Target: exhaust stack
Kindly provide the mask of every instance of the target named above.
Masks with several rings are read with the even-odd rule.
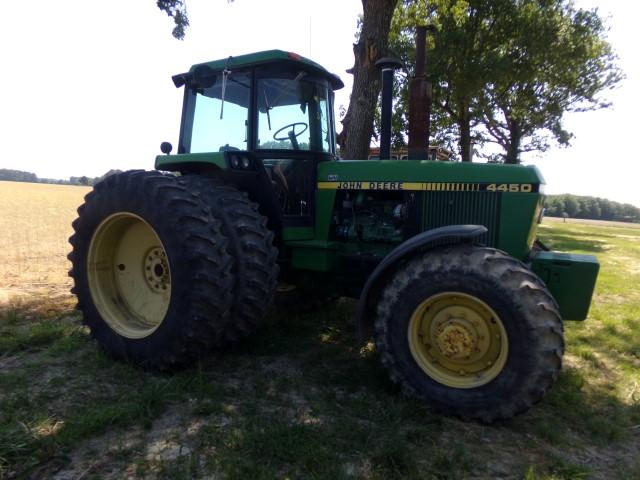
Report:
[[[426,35],[428,30],[433,30],[433,27],[419,26],[416,30],[416,61],[414,77],[410,79],[409,88],[408,156],[408,160],[424,160],[429,158],[430,116],[431,111],[432,89],[431,83],[427,79],[425,72],[426,56]]]
[[[382,70],[382,90],[381,113],[380,151],[378,158],[388,160],[391,156],[391,123],[392,109],[393,83],[394,71],[403,66],[399,60],[394,58],[385,57],[380,59],[376,62],[376,66]]]

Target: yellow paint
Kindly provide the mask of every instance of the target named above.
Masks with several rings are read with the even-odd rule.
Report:
[[[487,384],[498,376],[506,363],[508,352],[508,338],[503,323],[494,310],[477,297],[459,292],[444,292],[432,296],[423,301],[414,312],[410,320],[407,334],[411,354],[418,365],[429,377],[446,386],[463,389],[474,388]]]
[[[153,333],[163,321],[169,306],[171,294],[171,277],[168,258],[162,243],[153,228],[139,216],[128,212],[119,212],[108,217],[98,226],[91,241],[87,262],[87,274],[91,295],[96,308],[106,323],[118,334],[127,338],[138,339],[146,337]]]

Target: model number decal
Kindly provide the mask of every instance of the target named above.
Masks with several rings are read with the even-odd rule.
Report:
[[[528,193],[537,192],[539,188],[539,184],[523,183],[475,183],[441,182],[413,182],[391,181],[319,181],[317,187],[321,190],[373,190],[445,192],[463,192]]]
[[[509,184],[505,183],[497,184],[493,183],[486,186],[486,191],[497,192],[509,192],[516,193],[520,192],[527,193],[532,192],[533,188],[532,184]]]

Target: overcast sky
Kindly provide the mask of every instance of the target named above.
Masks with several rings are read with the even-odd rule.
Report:
[[[14,168],[36,173],[40,177],[98,176],[110,169],[152,168],[162,140],[177,144],[182,93],[173,86],[170,76],[187,70],[192,64],[272,48],[293,51],[311,58],[340,76],[347,86],[337,94],[337,106],[347,105],[352,77],[344,72],[353,64],[352,48],[357,16],[361,11],[361,0],[234,0],[187,0],[191,24],[184,41],[173,40],[171,20],[156,7],[154,0],[112,0],[106,3],[87,0],[22,0],[3,3],[0,36],[0,168]],[[547,192],[600,196],[640,206],[640,190],[636,185],[639,176],[636,116],[640,108],[640,63],[638,59],[640,2],[625,0],[584,0],[576,3],[586,7],[598,6],[611,28],[609,39],[615,47],[627,78],[619,89],[608,96],[615,103],[611,110],[568,115],[565,124],[576,136],[571,147],[525,158],[525,162],[538,165],[547,181]]]

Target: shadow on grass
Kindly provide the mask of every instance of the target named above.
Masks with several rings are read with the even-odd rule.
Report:
[[[135,464],[139,475],[152,470],[160,477],[190,478],[214,474],[226,478],[357,478],[386,479],[490,477],[492,472],[484,469],[490,455],[481,444],[488,432],[498,439],[494,457],[501,458],[500,446],[506,447],[515,433],[531,444],[527,459],[538,456],[541,444],[572,445],[572,435],[579,434],[586,445],[624,441],[629,426],[640,421],[639,409],[622,404],[605,390],[586,389],[587,380],[579,370],[567,369],[542,404],[523,416],[492,428],[436,415],[420,401],[402,398],[389,380],[376,354],[356,345],[352,302],[343,301],[308,315],[271,317],[263,329],[242,344],[211,357],[192,368],[170,375],[155,374],[106,359],[84,331],[65,331],[34,349],[16,349],[21,362],[9,372],[0,371],[0,471],[8,476],[47,477],[68,466],[72,455],[77,459],[88,440],[97,441],[110,432],[130,431],[134,427],[142,429],[140,444],[118,450],[105,440],[100,455],[126,466]],[[189,454],[155,464],[145,454],[150,433],[175,408],[183,412],[173,432],[188,448]],[[554,465],[537,466],[536,472],[553,472]],[[16,329],[26,321],[16,310]],[[199,418],[199,429],[186,428]],[[512,475],[523,476],[526,465]]]
[[[575,238],[577,236],[557,234],[546,232],[540,234],[541,240],[551,249],[557,251],[577,251],[575,250],[590,252],[603,252],[607,250],[607,244],[606,242],[589,238]]]
[[[28,326],[11,352],[18,360],[10,371],[0,371],[0,477],[45,478],[69,466],[70,457],[89,440],[115,431],[140,427],[151,430],[159,418],[178,404],[191,417],[211,418],[222,415],[231,419],[225,429],[205,424],[190,447],[193,456],[201,457],[200,467],[175,462],[167,476],[202,476],[208,467],[230,478],[272,478],[277,474],[311,478],[344,478],[348,470],[371,469],[374,478],[410,478],[418,476],[418,461],[405,446],[417,445],[440,433],[441,420],[422,405],[398,397],[372,356],[361,355],[353,339],[352,325],[344,321],[352,315],[352,306],[339,305],[316,314],[289,318],[271,318],[265,327],[246,343],[204,360],[197,366],[171,375],[154,374],[110,360],[100,353],[85,331],[76,334],[75,349],[67,349],[70,332],[59,329],[44,342],[39,339],[39,331],[53,319],[25,319],[22,312],[14,309],[8,332]],[[217,452],[214,466],[207,467],[209,459],[212,448]],[[448,457],[448,449],[438,450],[441,465]],[[104,456],[116,455],[109,445],[104,445]],[[467,464],[452,459],[458,473]],[[135,457],[137,451],[116,454]]]

